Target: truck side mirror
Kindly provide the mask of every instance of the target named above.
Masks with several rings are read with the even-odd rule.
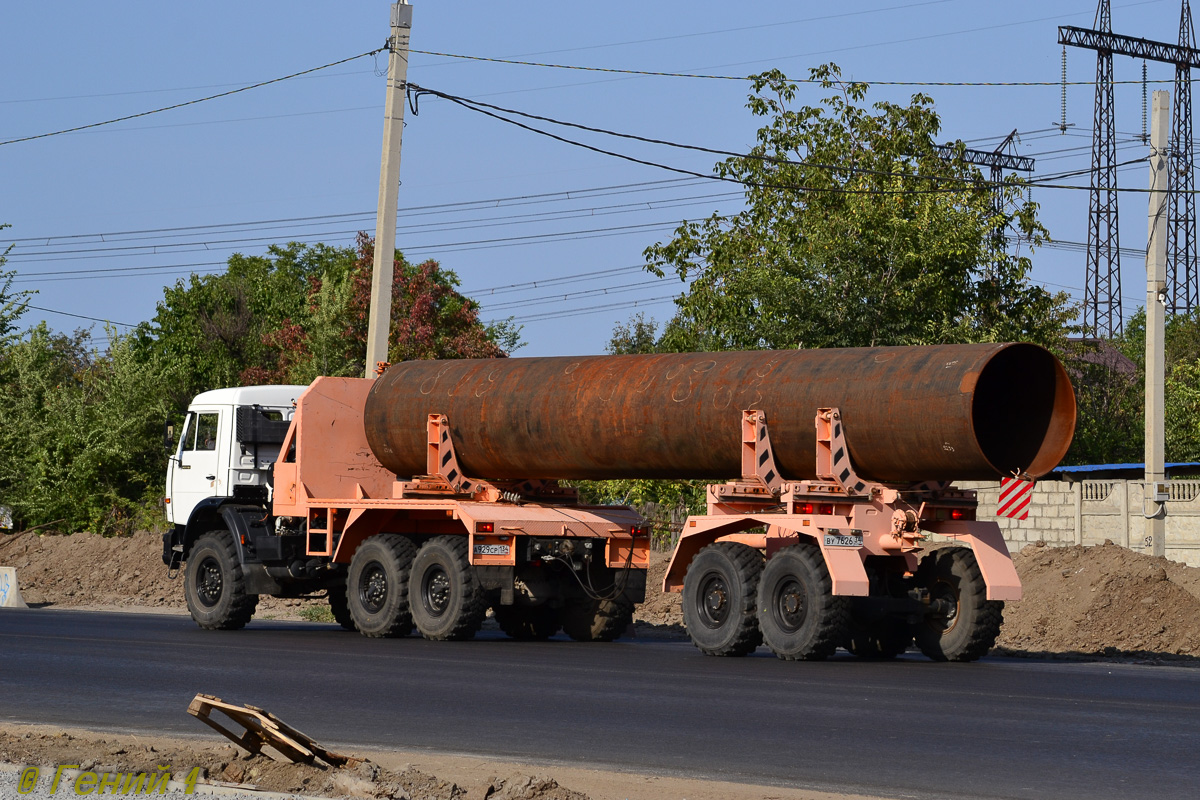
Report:
[[[164,422],[164,446],[168,455],[172,454],[174,450],[174,426],[168,422]]]

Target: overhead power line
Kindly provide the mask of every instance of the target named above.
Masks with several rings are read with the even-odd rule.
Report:
[[[387,48],[383,47],[298,72],[219,93],[117,118],[77,126],[65,129],[22,137],[0,142],[0,146],[13,144],[91,129],[181,108],[240,93],[270,85],[302,76],[368,56],[373,56]]]
[[[704,181],[688,178],[665,179],[520,195],[515,195],[456,202],[405,207],[398,209],[399,213],[412,216],[416,213],[448,213],[454,211],[477,210],[505,205],[523,205],[562,200],[588,199],[597,196],[604,196],[700,185]],[[78,234],[63,234],[10,238],[4,240],[13,243],[49,241],[62,239],[118,237],[145,234],[268,225],[280,223],[333,220],[364,216],[374,218],[376,210],[237,222],[215,223],[200,225],[166,227]]]
[[[84,315],[68,312],[37,306],[30,304],[26,304],[26,308],[64,316],[116,325],[123,327],[137,327],[135,325],[102,318]]]
[[[589,66],[542,62],[413,49],[411,53],[472,61],[577,71],[621,74],[652,77],[666,77],[745,82],[751,80],[751,76],[740,76],[679,72],[669,72],[610,67]],[[883,81],[846,79],[844,83],[859,83],[877,86],[924,87],[1060,87],[1065,84],[1060,80],[1048,81]],[[806,78],[787,78],[791,83],[820,83],[824,79]],[[1067,81],[1066,86],[1094,86],[1094,81]],[[1113,82],[1119,84],[1141,85],[1144,81],[1136,80]],[[1170,80],[1150,80],[1145,83],[1161,84],[1174,83]]]

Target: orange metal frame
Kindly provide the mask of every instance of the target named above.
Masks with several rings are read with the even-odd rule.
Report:
[[[607,566],[645,568],[649,562],[649,537],[641,517],[628,507],[578,505],[575,491],[546,480],[491,482],[464,475],[455,452],[447,418],[441,414],[430,414],[427,427],[427,474],[401,481],[378,462],[367,443],[361,416],[373,379],[318,378],[297,401],[297,408],[274,469],[273,513],[277,516],[305,519],[308,555],[331,557],[334,562],[348,563],[360,543],[376,533],[389,532],[418,535],[460,534],[469,536],[472,564],[503,566],[516,564],[516,548],[509,548],[508,555],[475,555],[475,544],[509,543],[515,536],[605,538]],[[492,522],[492,533],[476,533],[478,522]]]
[[[767,556],[804,538],[815,541],[821,549],[832,579],[834,595],[867,596],[870,587],[863,560],[869,556],[895,556],[903,559],[906,573],[915,572],[924,531],[960,540],[972,547],[987,586],[988,600],[1020,600],[1022,587],[997,524],[990,521],[928,519],[925,512],[939,503],[975,508],[975,492],[952,489],[948,483],[931,483],[899,488],[860,479],[852,465],[838,408],[822,408],[816,413],[816,479],[788,483],[779,473],[771,447],[765,413],[754,409],[742,412],[742,479],[707,487],[707,514],[689,516],[664,579],[663,591],[681,591],[687,566],[703,546],[718,541],[739,541],[764,550]],[[862,535],[862,547],[845,545],[842,537]]]

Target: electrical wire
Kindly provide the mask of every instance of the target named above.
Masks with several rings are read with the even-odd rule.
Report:
[[[306,75],[368,56],[372,56],[388,48],[380,48],[291,74],[245,86],[235,89],[158,108],[116,118],[55,131],[0,141],[0,146],[30,141],[99,127],[152,115],[193,105],[259,88]]]
[[[114,321],[113,320],[84,315],[47,308],[25,303],[25,308],[32,309],[54,314],[109,324],[131,328],[138,326],[132,324]]]
[[[419,212],[428,213],[448,213],[458,210],[479,210],[485,207],[507,205],[525,205],[563,200],[586,199],[592,196],[606,196],[647,191],[657,191],[670,188],[702,185],[705,181],[689,178],[671,178],[666,179],[521,195],[507,196],[477,200],[404,207],[398,209],[398,215],[412,216]],[[151,233],[165,233],[235,227],[268,225],[280,223],[333,220],[357,217],[375,217],[376,211],[370,211],[279,218],[242,222],[216,223],[201,225],[166,227],[78,234],[49,235],[12,238],[5,240],[14,243],[48,241],[60,239],[117,237]]]

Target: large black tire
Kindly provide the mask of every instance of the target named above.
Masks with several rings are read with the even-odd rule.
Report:
[[[634,605],[623,594],[614,599],[596,600],[570,600],[562,610],[561,618],[563,631],[573,640],[591,642],[610,642],[619,638],[632,624]]]
[[[340,581],[328,588],[328,601],[331,612],[336,622],[343,628],[350,631],[357,630],[350,608],[346,576],[343,574]]]
[[[500,605],[493,606],[493,612],[498,625],[509,637],[519,640],[545,640],[557,633],[561,626],[558,610],[544,604],[536,606]]]
[[[925,655],[936,661],[970,662],[983,657],[994,645],[1003,621],[1003,602],[986,600],[986,585],[972,550],[961,547],[948,547],[931,552],[922,559],[917,572],[918,583],[930,591],[931,601],[950,606],[950,613],[932,613],[914,626],[914,635],[918,646]]]
[[[898,618],[866,619],[860,615],[855,607],[859,598],[853,598],[851,602],[851,614],[847,638],[842,645],[853,655],[868,660],[891,660],[904,653],[913,642],[913,635],[910,627],[906,621]]]
[[[185,592],[187,604],[192,617],[200,627],[212,630],[231,630],[243,628],[252,619],[258,600],[258,595],[247,593],[244,575],[232,534],[226,530],[213,530],[200,537],[190,551],[185,574]]]
[[[758,597],[758,620],[764,641],[779,658],[786,660],[821,660],[831,655],[846,638],[850,617],[849,597],[832,596],[832,581],[820,550],[815,544],[805,543],[783,548],[768,559],[759,584]]]
[[[473,637],[481,625],[488,607],[484,592],[469,561],[467,537],[463,536],[440,536],[429,540],[421,547],[413,561],[409,593],[409,600],[414,624],[427,640],[465,640]]]
[[[379,534],[369,538],[359,545],[352,558],[347,577],[346,597],[352,623],[365,636],[373,638],[398,637],[406,636],[412,631],[413,621],[409,603],[409,574],[416,551],[414,544],[406,537],[395,534]]]
[[[716,656],[744,656],[754,651],[762,642],[756,612],[758,587],[763,569],[763,555],[757,550],[741,543],[724,542],[709,545],[701,549],[689,565],[685,576],[682,603],[684,623],[693,644],[705,654]]]

